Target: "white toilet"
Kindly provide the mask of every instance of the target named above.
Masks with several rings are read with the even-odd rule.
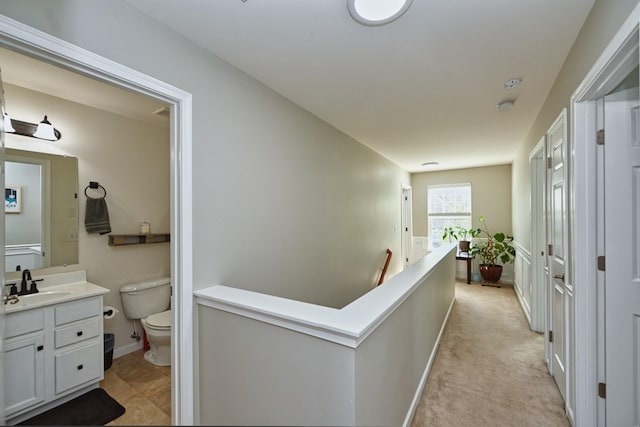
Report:
[[[120,292],[125,316],[132,320],[140,320],[145,331],[150,348],[144,355],[145,359],[156,366],[169,366],[171,362],[171,327],[172,317],[170,308],[171,294],[171,280],[168,276],[152,280],[125,285],[120,288]]]

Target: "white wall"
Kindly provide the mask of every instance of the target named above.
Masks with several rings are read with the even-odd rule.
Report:
[[[200,349],[201,414],[199,422],[206,425],[374,425],[397,426],[410,423],[436,351],[439,338],[454,300],[455,284],[454,277],[455,245],[446,245],[437,249],[404,271],[340,310],[265,295],[223,286],[215,286],[196,292],[200,325],[208,327],[199,331]]]
[[[401,184],[409,182],[409,175],[398,167],[221,60],[199,48],[122,1],[70,0],[47,1],[9,0],[0,3],[1,13],[159,79],[193,94],[193,149],[194,217],[193,268],[195,289],[221,283],[330,306],[342,306],[374,286],[387,248],[400,255],[400,206]],[[389,268],[389,277],[401,270],[400,257],[394,257]]]
[[[114,332],[116,338],[115,347],[116,351],[126,346],[139,346],[138,342],[129,338],[134,326],[123,315],[119,289],[121,285],[154,277],[170,275],[170,245],[166,244],[114,247],[108,246],[107,235],[87,234],[84,225],[86,199],[83,189],[92,181],[97,181],[107,189],[107,203],[113,233],[138,233],[140,220],[148,220],[154,232],[169,232],[169,126],[159,127],[5,83],[5,102],[14,119],[26,121],[38,120],[45,113],[63,136],[60,141],[52,142],[11,134],[6,134],[6,145],[10,148],[78,157],[78,169],[79,231],[78,236],[79,264],[71,269],[86,269],[88,280],[112,291],[104,296],[104,304],[113,306],[122,311],[115,318],[105,321],[105,332]]]
[[[511,222],[511,165],[494,166],[443,171],[417,173],[411,174],[411,180],[413,192],[413,220],[414,234],[424,236],[428,235],[427,224],[427,190],[429,185],[439,185],[465,183],[471,183],[472,189],[472,215],[473,227],[481,227],[478,217],[484,214],[490,233],[503,232],[510,235],[512,231]]]
[[[569,107],[570,97],[612,38],[620,26],[638,3],[638,0],[596,0],[592,9],[565,61],[547,98],[536,119],[522,143],[513,162],[513,184],[512,188],[513,202],[513,230],[515,239],[527,250],[531,250],[530,189],[531,184],[529,160],[529,156],[534,148],[563,109]],[[571,130],[569,126],[568,136],[571,140]]]
[[[5,219],[5,245],[41,244],[42,223],[41,220],[42,200],[41,181],[41,166],[39,165],[11,162],[5,163],[5,174],[7,178],[6,184],[9,186],[15,185],[21,187],[22,209],[21,213],[17,214],[6,214]]]

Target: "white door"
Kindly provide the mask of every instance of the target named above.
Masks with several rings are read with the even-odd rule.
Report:
[[[605,246],[605,336],[606,426],[640,426],[640,224],[640,109],[637,68],[629,80],[634,87],[617,91],[605,97],[604,115],[605,135],[604,150]]]
[[[565,273],[567,254],[567,213],[565,176],[566,168],[566,109],[561,114],[548,131],[547,139],[549,160],[548,167],[548,215],[549,215],[547,240],[549,244],[548,251],[548,263],[550,271],[549,288],[550,303],[549,312],[549,329],[547,336],[551,352],[551,359],[549,368],[562,396],[566,402],[567,348],[568,339],[567,328],[567,288],[565,282]]]

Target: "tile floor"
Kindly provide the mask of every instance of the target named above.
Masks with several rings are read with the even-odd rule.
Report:
[[[171,367],[158,367],[144,360],[144,350],[139,350],[114,360],[112,366],[105,373],[105,378],[99,385],[123,406],[126,408],[126,412],[120,417],[106,425],[171,425]]]

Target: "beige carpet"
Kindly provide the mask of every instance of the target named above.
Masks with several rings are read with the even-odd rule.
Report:
[[[456,283],[456,300],[424,391],[411,426],[569,426],[564,413],[564,403],[544,363],[544,336],[530,331],[512,287],[494,288],[474,284]]]

